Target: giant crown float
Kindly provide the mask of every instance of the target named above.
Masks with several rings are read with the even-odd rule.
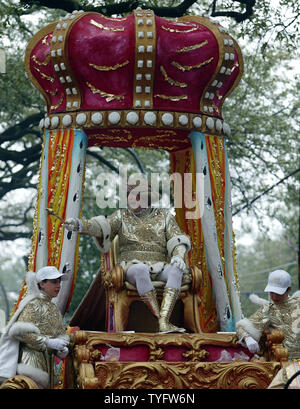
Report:
[[[46,129],[66,128],[70,127],[83,128],[89,137],[89,144],[93,144],[93,137],[97,137],[99,129],[107,128],[130,129],[133,136],[145,135],[145,129],[149,129],[153,138],[158,129],[175,129],[178,137],[178,148],[187,143],[185,137],[190,130],[208,131],[213,134],[222,135],[230,134],[230,127],[222,120],[222,103],[239,82],[243,69],[243,61],[239,46],[224,27],[207,17],[187,16],[172,20],[155,16],[151,10],[135,10],[133,14],[122,18],[109,18],[97,13],[83,12],[73,12],[60,21],[48,25],[33,37],[27,49],[25,63],[28,76],[44,97],[47,105],[47,115],[40,125]],[[143,145],[143,138],[137,138],[136,145]]]
[[[46,264],[54,265],[61,271],[70,270],[70,280],[64,281],[56,303],[64,314],[71,300],[79,262],[78,235],[66,231],[60,221],[46,213],[50,207],[61,219],[80,217],[82,207],[86,146],[136,147],[164,149],[170,152],[171,174],[180,174],[183,185],[182,192],[186,192],[185,175],[192,175],[192,194],[196,196],[196,174],[203,174],[203,194],[197,198],[204,201],[202,218],[187,218],[188,205],[176,206],[176,217],[181,229],[191,237],[192,248],[189,254],[190,262],[203,272],[203,286],[200,291],[201,303],[194,308],[199,310],[201,331],[233,331],[236,320],[241,316],[231,223],[231,200],[229,171],[226,149],[226,138],[230,133],[229,125],[224,122],[222,114],[222,103],[239,82],[243,69],[243,60],[239,46],[224,27],[207,17],[188,16],[172,20],[158,17],[150,10],[137,9],[133,14],[120,18],[110,18],[97,13],[85,12],[74,12],[40,30],[29,42],[25,57],[25,68],[29,78],[46,99],[47,114],[40,124],[44,134],[37,203],[34,222],[31,254],[29,258],[29,269],[34,272]]]
[[[149,334],[149,321],[138,305],[135,316],[144,325],[141,333],[125,334],[134,294],[128,294],[121,269],[114,265],[114,246],[107,252],[103,249],[100,271],[70,321],[70,325],[84,330],[75,332],[73,354],[75,372],[71,376],[72,388],[160,388],[162,384],[167,388],[241,388],[266,387],[281,365],[277,362],[250,362],[235,338],[235,325],[242,317],[235,260],[234,239],[232,228],[230,177],[226,145],[230,130],[222,116],[222,103],[238,83],[243,72],[243,61],[239,46],[221,25],[205,17],[189,16],[171,20],[158,17],[150,10],[139,10],[123,18],[109,18],[97,13],[74,12],[40,30],[31,40],[26,50],[25,65],[28,76],[47,101],[47,114],[40,124],[43,131],[43,151],[41,156],[37,199],[33,227],[32,245],[28,269],[34,272],[45,265],[53,265],[70,277],[62,282],[60,292],[54,301],[63,315],[67,311],[72,297],[79,263],[79,238],[76,232],[66,231],[61,219],[81,217],[87,145],[97,145],[115,147],[137,146],[169,150],[170,170],[183,182],[182,197],[189,190],[195,198],[195,208],[203,199],[203,215],[188,218],[189,205],[184,201],[183,206],[176,206],[176,219],[182,231],[189,235],[192,245],[187,260],[191,269],[191,281],[183,286],[177,304],[181,303],[180,315],[188,334]],[[102,358],[109,345],[120,350],[119,362]],[[61,363],[60,379],[67,379],[69,365]],[[15,377],[11,381],[12,388],[26,380]],[[198,173],[202,176],[203,190],[198,190]],[[26,292],[26,284],[22,285],[18,304]],[[186,175],[192,176],[192,187],[185,180]],[[274,339],[277,345],[283,340],[276,335]]]

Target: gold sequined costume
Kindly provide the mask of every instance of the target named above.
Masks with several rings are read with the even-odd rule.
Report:
[[[43,292],[38,290],[37,285],[33,292],[30,289],[29,293],[22,301],[18,309],[4,330],[2,339],[3,347],[0,352],[7,355],[7,359],[9,362],[5,368],[0,368],[0,376],[5,377],[15,376],[15,374],[27,376],[31,378],[42,388],[48,388],[54,386],[56,382],[54,361],[53,356],[54,351],[46,346],[46,341],[50,338],[61,338],[69,340],[64,327],[62,317],[60,312],[49,296]],[[0,360],[2,363],[3,359],[1,354]],[[10,369],[12,373],[9,373]]]
[[[237,324],[237,335],[242,343],[245,336],[250,335],[258,342],[265,329],[282,329],[284,336],[283,345],[288,349],[289,355],[289,360],[300,358],[300,298],[295,296],[288,297],[285,301],[277,305],[272,301],[266,303],[247,319],[240,320]]]
[[[19,363],[38,369],[49,374],[51,369],[50,352],[46,347],[45,341],[48,338],[66,337],[61,315],[58,309],[49,296],[41,292],[41,296],[35,299],[27,305],[19,316],[18,323],[31,323],[36,326],[38,332],[29,332],[21,333],[15,336],[20,342]]]
[[[89,234],[95,237],[95,241],[100,251],[107,251],[111,242],[117,234],[119,235],[120,261],[125,271],[134,263],[141,262],[151,267],[151,271],[155,274],[161,272],[164,266],[168,263],[171,256],[179,255],[184,257],[185,253],[190,250],[190,241],[188,237],[182,233],[172,213],[166,209],[157,208],[153,209],[147,209],[141,216],[137,216],[129,210],[118,210],[109,217],[100,216],[87,220],[81,220],[82,226],[82,233]]]
[[[159,208],[147,208],[138,215],[130,210],[119,210],[107,219],[103,216],[99,216],[87,221],[80,221],[82,233],[93,235],[100,251],[107,252],[115,236],[119,235],[119,261],[126,274],[132,264],[145,265],[149,268],[150,278],[155,279],[164,269],[166,265],[170,263],[172,257],[178,256],[182,261],[191,247],[189,238],[182,233],[173,215],[168,210]],[[190,272],[184,262],[176,279],[174,269],[170,279],[177,281],[172,283],[167,280],[165,287],[161,307],[159,307],[155,290],[149,282],[146,290],[145,282],[143,289],[138,289],[139,294],[150,310],[158,320],[159,332],[185,332],[185,328],[179,328],[170,323],[169,320],[179,294],[180,281],[182,280],[182,274]],[[135,279],[138,287],[138,277],[142,282],[140,270]],[[143,278],[148,281],[149,276]]]

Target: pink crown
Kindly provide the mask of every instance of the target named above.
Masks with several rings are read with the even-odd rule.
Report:
[[[47,117],[41,122],[41,126],[50,129],[72,127],[84,128],[92,137],[102,128],[159,129],[164,128],[189,131],[196,129],[220,135],[228,133],[221,111],[224,100],[238,84],[243,70],[243,60],[239,46],[224,27],[206,17],[187,16],[173,20],[157,17],[149,10],[135,10],[133,14],[122,18],[109,18],[97,13],[73,12],[61,20],[50,24],[36,34],[30,42],[26,50],[25,65],[29,78],[43,95],[47,104]]]

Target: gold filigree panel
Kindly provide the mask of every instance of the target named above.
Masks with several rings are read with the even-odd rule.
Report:
[[[244,362],[222,363],[217,362],[201,363],[187,362],[183,363],[165,362],[139,363],[117,362],[97,362],[95,365],[95,375],[98,380],[98,388],[113,389],[199,389],[263,389],[267,388],[273,378],[282,366],[278,363]]]
[[[30,378],[29,378],[25,376],[17,375],[10,378],[9,378],[1,384],[0,389],[38,389],[38,387],[36,383]]]

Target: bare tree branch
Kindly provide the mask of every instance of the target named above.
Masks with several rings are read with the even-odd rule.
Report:
[[[133,157],[136,162],[138,167],[142,173],[145,173],[144,169],[141,162],[140,161],[138,157],[135,153],[131,148],[122,148],[125,150]]]
[[[238,23],[239,23],[248,19],[253,15],[253,10],[256,3],[256,0],[232,0],[245,6],[245,11],[243,12],[229,11],[218,11],[216,10],[217,4],[216,6],[217,0],[213,0],[212,7],[212,11],[211,16],[214,17],[230,17],[234,19]]]
[[[61,9],[70,12],[76,10],[80,10],[96,12],[109,16],[116,14],[130,13],[135,9],[139,7],[145,8],[153,10],[156,15],[162,17],[180,17],[186,14],[187,10],[194,4],[197,3],[197,0],[183,0],[179,5],[167,7],[157,7],[152,5],[151,2],[147,3],[139,0],[130,0],[119,3],[107,4],[102,6],[86,5],[81,1],[77,0],[21,0],[20,2],[23,6],[27,6],[35,7],[40,6],[55,9]]]
[[[88,155],[95,158],[105,165],[106,166],[113,171],[118,174],[119,172],[118,168],[115,167],[115,166],[100,155],[97,153],[96,152],[87,150],[87,155]]]

